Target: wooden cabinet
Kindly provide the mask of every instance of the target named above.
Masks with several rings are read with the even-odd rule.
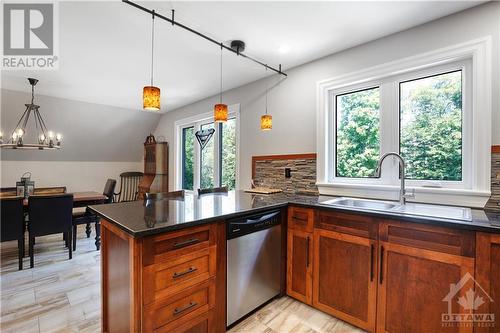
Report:
[[[310,305],[312,304],[312,286],[313,232],[315,211],[309,208],[290,206],[288,210],[287,255],[287,294],[296,299]]]
[[[450,312],[454,314],[463,314],[467,313],[457,302],[458,298],[464,296],[469,289],[474,289],[474,283],[472,278],[467,278],[467,273],[472,277],[474,273],[474,261],[473,254],[474,234],[442,228],[417,225],[408,223],[380,222],[378,294],[377,315],[377,332],[398,333],[412,332],[416,333],[439,332],[472,332],[472,327],[460,327],[456,324],[450,327],[443,327],[442,315]]]
[[[476,240],[477,247],[476,254],[476,280],[480,288],[475,289],[480,293],[478,296],[482,297],[485,302],[476,311],[476,313],[483,314],[493,314],[496,321],[494,327],[489,327],[488,322],[485,322],[486,325],[482,325],[475,328],[475,333],[495,333],[499,331],[500,321],[500,234],[477,233]]]
[[[102,269],[102,332],[147,332],[212,333],[225,331],[226,325],[226,242],[224,222],[209,224],[142,238],[134,238],[103,218],[102,223],[103,246],[101,251]]]
[[[305,232],[300,230],[288,229],[287,250],[287,294],[307,304],[312,304],[312,256],[313,250],[312,245],[313,241],[313,237],[312,233]]]
[[[356,236],[326,230],[316,229],[314,233],[314,271],[313,306],[332,315],[355,325],[368,331],[374,331],[375,326],[377,286],[376,275],[377,258],[376,253],[376,241]]]

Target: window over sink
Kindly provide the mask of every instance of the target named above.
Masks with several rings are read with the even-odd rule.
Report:
[[[395,199],[399,186],[400,170],[396,160],[388,159],[383,164],[381,178],[374,178],[379,157],[388,152],[398,152],[406,161],[406,186],[416,190],[417,201],[479,206],[484,205],[490,194],[489,178],[491,153],[491,83],[488,71],[491,61],[488,52],[490,40],[486,39],[400,60],[318,83],[318,187],[321,194],[360,196],[385,199]]]

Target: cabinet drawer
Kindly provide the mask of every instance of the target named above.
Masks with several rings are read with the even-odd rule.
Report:
[[[288,209],[288,227],[295,230],[300,230],[309,232],[313,232],[314,216],[314,211],[313,209],[291,206]]]
[[[205,249],[216,243],[216,234],[215,229],[216,223],[204,226],[190,228],[176,232],[169,233],[162,235],[145,238],[143,242],[143,265],[149,265],[161,262],[171,258],[187,254],[198,250]]]
[[[387,220],[380,223],[380,240],[383,241],[423,249],[450,254],[468,257],[475,257],[475,233],[470,231],[451,229],[442,227],[416,224],[412,223],[392,221]]]
[[[205,282],[194,286],[165,299],[161,301],[156,301],[144,307],[144,332],[171,332],[173,327],[179,327],[206,313],[215,306],[215,280],[213,278]]]
[[[378,223],[376,219],[370,216],[358,214],[354,214],[335,211],[327,210],[319,210],[318,219],[316,223],[316,227],[319,228],[338,232],[361,237],[373,239],[377,239],[378,229]]]
[[[186,323],[179,326],[176,322],[171,323],[166,325],[157,331],[159,333],[167,332],[170,333],[207,333],[215,331],[214,324],[214,311],[212,310],[208,312],[201,315]]]
[[[168,262],[151,265],[144,268],[143,283],[143,292],[144,304],[150,303],[181,291],[194,285],[205,281],[216,275],[216,256],[217,246],[211,246],[211,247],[196,251],[186,255],[168,261]]]

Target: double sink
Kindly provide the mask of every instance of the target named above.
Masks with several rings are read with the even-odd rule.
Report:
[[[472,221],[471,209],[469,208],[449,206],[411,203],[399,204],[399,202],[375,200],[363,199],[357,198],[341,197],[335,199],[329,200],[321,203],[326,205],[369,211],[375,211],[400,214],[400,215],[413,216],[418,216],[434,218],[450,219],[464,221]]]

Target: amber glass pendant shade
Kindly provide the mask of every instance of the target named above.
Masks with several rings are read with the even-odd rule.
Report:
[[[156,111],[160,110],[160,88],[153,86],[145,86],[143,89],[143,109],[145,110],[149,110]]]
[[[214,107],[214,121],[219,123],[220,122],[227,122],[228,118],[228,108],[226,104],[216,104]]]
[[[261,130],[271,130],[272,128],[272,116],[267,114],[261,116],[261,126],[260,124]]]

